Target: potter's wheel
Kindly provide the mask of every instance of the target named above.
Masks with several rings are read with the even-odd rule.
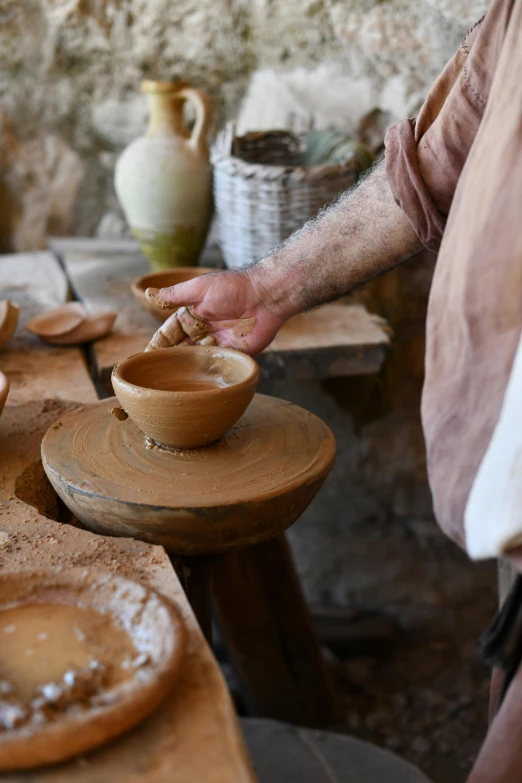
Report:
[[[169,552],[182,555],[211,554],[269,539],[286,529],[301,515],[318,491],[332,467],[335,455],[335,440],[329,428],[316,416],[293,404],[276,398],[258,394],[239,422],[218,443],[198,449],[169,451],[157,447],[147,448],[144,436],[131,420],[119,421],[109,411],[118,403],[113,399],[99,402],[65,416],[46,433],[42,445],[42,459],[47,474],[56,491],[79,520],[89,528],[103,534],[128,536],[163,545]]]

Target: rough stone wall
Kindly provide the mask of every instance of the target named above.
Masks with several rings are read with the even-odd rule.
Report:
[[[376,140],[393,119],[415,112],[432,81],[455,49],[466,28],[485,11],[486,0],[0,0],[0,251],[40,248],[47,233],[66,234],[120,233],[126,231],[112,189],[113,166],[120,150],[145,127],[146,110],[138,89],[141,78],[183,78],[208,90],[215,100],[218,126],[241,109],[240,127],[311,126],[356,129],[363,117],[377,108]]]

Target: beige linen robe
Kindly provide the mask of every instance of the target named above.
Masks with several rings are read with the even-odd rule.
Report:
[[[466,505],[480,467],[502,415],[516,424],[513,408],[517,403],[517,378],[511,378],[511,394],[505,396],[522,332],[522,0],[494,0],[486,17],[474,27],[435,84],[416,121],[403,121],[389,130],[386,139],[386,169],[392,192],[427,247],[440,251],[430,298],[427,326],[426,376],[422,409],[427,448],[429,477],[438,521],[449,536],[465,547],[467,537],[473,555],[501,555],[522,532],[511,525],[508,535],[494,514],[468,514],[466,533],[463,528]],[[522,668],[518,669],[490,729],[468,783],[517,783],[522,780]],[[522,474],[512,462],[510,481],[522,482]],[[522,442],[522,433],[513,432],[515,454]]]

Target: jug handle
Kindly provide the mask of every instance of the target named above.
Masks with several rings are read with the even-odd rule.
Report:
[[[189,143],[198,151],[208,156],[208,151],[207,138],[212,120],[212,105],[209,96],[202,90],[191,88],[186,88],[180,91],[179,95],[183,98],[193,103],[196,110],[196,120]]]

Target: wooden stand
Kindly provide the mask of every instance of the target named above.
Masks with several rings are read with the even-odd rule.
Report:
[[[274,717],[301,726],[325,727],[343,724],[341,708],[328,672],[324,664],[321,651],[304,598],[286,538],[283,534],[257,546],[232,552],[216,563],[213,569],[213,598],[222,632],[227,642],[230,654],[247,695],[261,717]]]
[[[283,533],[300,516],[321,487],[335,458],[335,441],[329,428],[318,418],[293,404],[258,394],[238,424],[220,442],[203,449],[170,451],[158,448],[147,449],[144,436],[129,419],[122,423],[109,413],[116,401],[102,401],[66,416],[45,435],[42,445],[42,458],[47,475],[60,497],[87,528],[110,535],[125,535],[163,545],[171,555],[182,557],[187,578],[187,593],[207,639],[211,638],[209,582],[211,576],[216,608],[231,655],[260,714],[314,726],[338,725],[342,720]]]

